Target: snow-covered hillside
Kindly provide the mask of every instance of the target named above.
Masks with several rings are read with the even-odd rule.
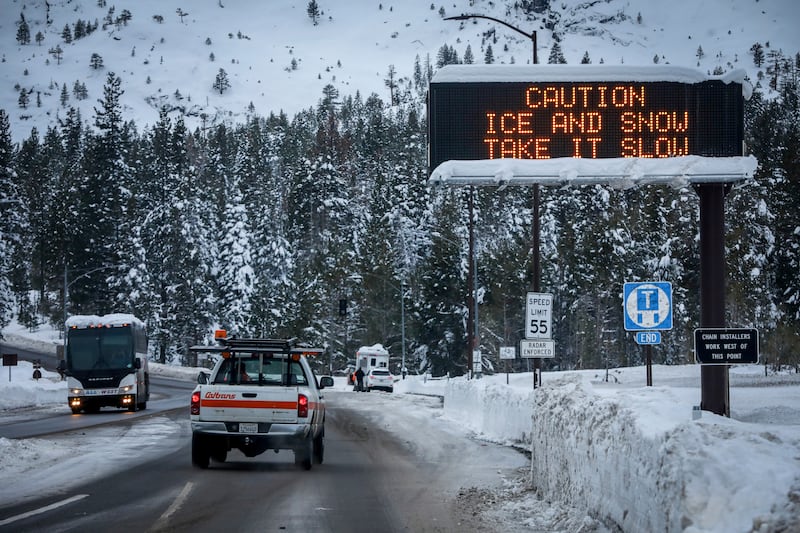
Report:
[[[391,98],[385,81],[392,65],[398,80],[411,80],[417,56],[424,68],[427,57],[435,67],[437,53],[444,44],[454,48],[462,60],[469,45],[476,63],[483,63],[489,45],[496,63],[531,63],[531,40],[489,20],[449,21],[443,18],[468,12],[502,19],[524,31],[537,31],[539,61],[546,63],[557,35],[567,63],[578,64],[587,52],[592,63],[650,65],[655,61],[705,70],[745,68],[755,82],[759,75],[748,49],[756,42],[792,57],[800,48],[795,22],[800,20],[800,5],[793,0],[676,0],[669,2],[610,0],[591,2],[568,0],[553,2],[549,11],[534,16],[514,7],[522,2],[477,0],[389,2],[377,0],[318,0],[321,13],[316,25],[309,16],[306,1],[205,0],[194,2],[171,0],[4,0],[0,16],[0,108],[8,112],[15,141],[28,137],[35,126],[40,135],[72,106],[80,108],[84,120],[90,124],[108,72],[114,72],[123,82],[124,117],[142,127],[155,121],[162,105],[186,115],[191,128],[222,120],[243,121],[248,113],[286,112],[290,116],[319,102],[324,85],[332,84],[342,94],[377,94],[387,103]],[[88,35],[65,42],[65,28],[73,35],[78,22],[98,27]],[[30,44],[20,45],[16,37],[23,17],[29,29]],[[212,88],[222,68],[231,86],[220,93]],[[83,99],[74,92],[76,81],[86,89]],[[29,95],[25,109],[19,106],[22,89]]]

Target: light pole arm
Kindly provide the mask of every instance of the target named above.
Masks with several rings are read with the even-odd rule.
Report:
[[[464,14],[456,16],[447,17],[443,20],[466,20],[474,18],[480,18],[493,21],[502,25],[526,37],[532,41],[533,47],[533,63],[538,65],[537,39],[537,35],[536,31],[528,33],[502,20],[489,16],[477,14]]]
[[[119,266],[117,265],[108,265],[95,268],[83,273],[72,280],[68,282],[68,270],[65,260],[64,277],[64,284],[62,308],[64,323],[66,323],[67,317],[67,305],[69,289],[75,282],[96,272]]]

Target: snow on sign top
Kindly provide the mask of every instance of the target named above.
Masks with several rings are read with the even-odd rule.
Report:
[[[597,184],[608,185],[616,189],[624,190],[643,185],[667,185],[677,189],[692,183],[728,183],[752,178],[757,168],[757,160],[754,156],[738,157],[712,158],[697,156],[658,158],[621,158],[599,159],[563,158],[540,160],[502,158],[498,159],[467,161],[446,161],[434,169],[429,180],[429,185],[467,186],[467,185],[504,187],[510,185],[528,185],[536,183],[546,186],[577,186]]]
[[[615,65],[448,65],[440,68],[434,75],[430,83],[515,82],[601,82],[614,81],[637,82],[670,82],[692,84],[715,80],[725,83],[738,83],[743,85],[745,98],[749,99],[753,88],[746,80],[746,72],[742,69],[735,69],[721,76],[710,76],[696,69],[669,65],[637,66]]]
[[[429,165],[432,184],[476,185],[499,185],[537,183],[556,185],[606,183],[625,188],[641,183],[734,182],[752,177],[757,162],[751,158],[743,158],[744,134],[744,97],[750,90],[741,69],[722,76],[710,76],[693,69],[673,66],[539,65],[452,65],[441,68],[430,82],[428,108]]]

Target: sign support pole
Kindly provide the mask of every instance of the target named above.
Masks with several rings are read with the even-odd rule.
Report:
[[[695,189],[699,197],[700,251],[700,323],[702,328],[725,328],[725,290],[726,284],[724,210],[724,199],[731,186],[721,183],[696,184]],[[725,365],[701,365],[701,409],[725,416],[730,417],[729,384],[729,367]]]

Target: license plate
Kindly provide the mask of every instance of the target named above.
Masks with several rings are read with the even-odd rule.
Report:
[[[99,396],[112,395],[117,393],[117,389],[86,389],[84,392],[85,395],[90,396],[98,395]]]
[[[239,433],[258,433],[258,423],[239,423]]]

